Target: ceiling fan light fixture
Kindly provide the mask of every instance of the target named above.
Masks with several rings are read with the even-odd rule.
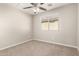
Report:
[[[35,14],[39,14],[40,10],[45,11],[47,11],[47,9],[41,6],[45,3],[29,3],[33,6],[29,6],[22,9],[32,9],[34,13]]]
[[[33,10],[35,14],[38,14],[39,12],[39,8],[38,7],[34,7]]]

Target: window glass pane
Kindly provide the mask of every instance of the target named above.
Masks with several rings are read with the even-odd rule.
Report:
[[[42,23],[41,24],[42,30],[48,30],[48,22],[44,22]]]
[[[58,21],[54,21],[56,22],[49,22],[49,30],[58,30]]]

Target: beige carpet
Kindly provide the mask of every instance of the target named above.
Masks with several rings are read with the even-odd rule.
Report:
[[[3,56],[77,56],[77,50],[75,48],[71,48],[63,46],[52,44],[39,41],[32,40],[34,41],[30,41],[20,45],[18,45],[14,47],[10,48],[0,51],[0,55]]]

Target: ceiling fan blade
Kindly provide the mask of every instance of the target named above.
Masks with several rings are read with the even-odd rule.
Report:
[[[31,5],[36,6],[39,4],[37,3],[30,3]]]
[[[39,7],[39,9],[41,9],[45,11],[46,11],[48,10],[42,7]]]
[[[31,5],[35,5],[35,3],[30,3]]]
[[[22,8],[25,9],[32,8],[34,6],[31,6],[29,7]]]
[[[40,3],[42,5],[45,3]]]

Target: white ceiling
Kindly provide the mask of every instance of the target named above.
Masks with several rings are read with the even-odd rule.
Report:
[[[26,9],[22,9],[25,7],[33,6],[29,3],[16,3],[15,6],[16,7],[21,11],[25,13],[27,13],[33,15],[34,15],[34,12],[32,8]],[[48,10],[49,10],[63,6],[68,4],[70,3],[46,3],[40,6],[44,8]],[[40,13],[45,12],[47,11],[40,10]],[[47,5],[52,4],[52,6],[49,6]]]

